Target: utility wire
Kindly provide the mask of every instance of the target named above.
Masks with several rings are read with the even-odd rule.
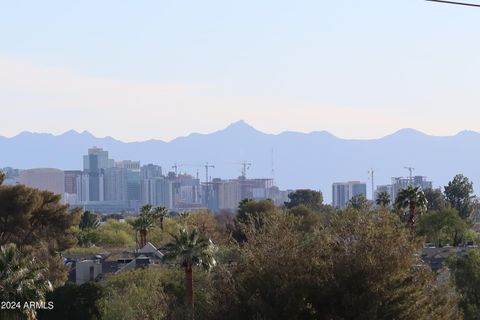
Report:
[[[426,1],[442,3],[458,5],[467,6],[476,7],[480,7],[480,4],[465,3],[461,2],[457,2],[441,0],[424,0]]]

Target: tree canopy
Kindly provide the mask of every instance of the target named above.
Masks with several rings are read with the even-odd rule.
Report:
[[[268,217],[262,229],[251,228],[247,233],[248,240],[242,244],[240,260],[231,272],[234,284],[230,286],[232,298],[226,305],[231,304],[224,315],[231,319],[458,319],[461,315],[456,306],[456,296],[449,287],[439,287],[429,271],[415,255],[417,249],[397,217],[386,212],[347,210],[333,218],[332,222],[320,232],[305,233],[296,231],[297,219],[290,215],[276,215]]]
[[[81,285],[77,285],[73,283],[68,283],[47,294],[47,300],[53,302],[54,307],[54,311],[50,310],[41,310],[39,313],[39,320],[62,320],[66,319],[73,320],[101,320],[101,307],[98,300],[102,299],[105,293],[103,286],[94,282],[87,282]]]
[[[285,206],[290,209],[300,205],[302,205],[314,211],[318,211],[322,208],[323,202],[323,194],[319,191],[312,190],[308,189],[300,189],[295,191],[288,194],[289,202],[285,202]]]
[[[415,187],[410,184],[407,188],[400,190],[395,202],[395,207],[399,210],[401,215],[405,215],[405,209],[407,209],[406,214],[407,225],[409,226],[411,233],[412,237],[413,237],[417,220],[417,216],[420,215],[426,211],[427,201],[423,192],[420,187]]]
[[[55,286],[63,284],[66,279],[66,270],[58,253],[71,247],[76,244],[76,227],[79,223],[81,209],[70,209],[68,205],[61,204],[61,196],[47,191],[41,191],[37,189],[29,188],[23,185],[7,186],[1,185],[0,190],[0,245],[14,243],[21,251],[26,250],[48,266],[48,278]]]
[[[438,247],[443,246],[448,244],[456,246],[461,243],[468,228],[466,223],[461,218],[456,210],[452,208],[444,208],[438,211],[430,211],[421,217],[417,226],[417,233],[422,236],[426,237],[427,242],[432,242]]]
[[[376,201],[375,201],[377,205],[385,208],[389,206],[391,202],[391,198],[389,193],[387,192],[381,192],[377,194]]]
[[[427,211],[438,211],[444,209],[448,204],[443,193],[442,193],[440,189],[427,189],[425,190],[424,191],[425,197],[427,201]]]
[[[448,202],[452,208],[455,208],[463,219],[467,219],[471,216],[473,209],[473,201],[474,197],[473,192],[473,183],[466,177],[460,174],[458,174],[444,188],[445,197]]]
[[[13,315],[17,315],[21,320],[22,316],[33,318],[36,314],[36,310],[23,308],[23,304],[31,301],[38,302],[45,302],[47,292],[52,290],[52,286],[46,277],[46,270],[41,263],[36,262],[34,258],[29,255],[19,251],[14,243],[0,246],[0,302],[13,302],[21,304],[21,308],[14,308],[12,311],[3,307],[0,310],[0,319],[15,319]]]
[[[480,253],[478,249],[472,249],[464,256],[453,255],[448,258],[448,265],[451,270],[453,280],[461,297],[460,305],[464,311],[464,320],[476,320],[480,319]]]
[[[81,216],[79,227],[82,230],[89,229],[93,229],[97,228],[100,224],[101,219],[101,215],[93,212],[87,211],[85,211]]]
[[[362,210],[362,209],[366,209],[368,206],[368,201],[364,195],[354,195],[349,201],[347,206],[349,206],[355,209]]]

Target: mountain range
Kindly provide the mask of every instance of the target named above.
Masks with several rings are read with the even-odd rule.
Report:
[[[463,173],[475,183],[480,183],[479,157],[480,134],[472,131],[463,131],[453,136],[431,136],[412,129],[403,129],[380,139],[358,140],[339,138],[325,131],[307,133],[285,132],[276,135],[260,132],[243,121],[238,121],[221,130],[208,134],[195,133],[166,142],[159,140],[151,140],[140,142],[123,142],[110,137],[98,138],[86,131],[80,133],[72,130],[60,135],[24,132],[10,138],[0,136],[0,167],[28,168],[49,167],[64,169],[81,169],[83,156],[91,146],[97,146],[109,151],[110,157],[116,160],[140,160],[142,164],[153,163],[162,165],[164,172],[171,171],[174,163],[190,164],[180,167],[180,171],[199,175],[203,182],[206,172],[201,166],[208,162],[216,166],[210,169],[210,177],[234,178],[241,174],[241,163],[245,161],[253,163],[247,173],[248,177],[274,177],[276,185],[283,189],[310,188],[322,190],[327,201],[331,200],[331,183],[341,181],[360,180],[368,183],[370,194],[369,170],[373,169],[375,184],[389,184],[391,177],[409,176],[405,166],[415,167],[414,174],[427,176],[435,186],[444,186],[456,173]]]

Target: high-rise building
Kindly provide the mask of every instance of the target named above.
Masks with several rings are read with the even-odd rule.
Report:
[[[105,201],[117,201],[121,202],[124,201],[128,201],[127,176],[127,169],[114,167],[115,168],[109,168],[104,170],[104,185],[105,189],[104,193],[105,197]]]
[[[77,194],[77,177],[81,176],[82,175],[82,171],[78,170],[66,170],[65,172],[64,170],[65,180],[65,193],[70,194]]]
[[[342,209],[346,207],[348,203],[353,197],[361,195],[366,197],[366,183],[361,182],[357,181],[349,181],[351,182],[339,183],[334,183],[332,186],[332,200],[333,198],[332,204],[334,207]]]
[[[119,168],[125,170],[126,174],[126,178],[127,198],[130,201],[136,201],[140,202],[141,198],[141,170],[139,161],[124,160],[122,161],[115,162],[115,168]]]
[[[202,199],[200,193],[201,193],[200,180],[188,174],[180,174],[176,175],[174,173],[169,175],[168,179],[172,182],[173,194],[173,206],[178,209],[191,208],[197,208],[202,206]]]
[[[273,186],[273,180],[269,178],[267,179],[245,179],[243,176],[238,179],[223,180],[218,178],[212,180],[209,184],[211,193],[210,192],[209,202],[203,204],[209,209],[215,212],[222,210],[228,210],[233,211],[237,210],[240,201],[247,198],[259,201],[260,200],[264,200],[269,198],[282,204],[287,196],[288,194],[279,190]]]
[[[63,196],[65,192],[65,176],[63,171],[58,169],[48,168],[39,168],[37,169],[32,169],[24,170],[20,172],[20,183],[32,188],[49,191]]]
[[[95,147],[88,149],[88,155],[83,156],[84,172],[81,179],[77,180],[83,183],[88,183],[88,188],[86,186],[82,184],[82,196],[80,199],[83,201],[104,201],[104,170],[114,167],[114,160],[108,158],[108,151],[106,151],[101,148]],[[86,193],[84,192],[88,189],[88,198]],[[87,178],[83,176],[87,174]]]
[[[211,200],[208,208],[214,212],[222,210],[228,210],[235,211],[238,207],[239,202],[242,200],[242,186],[239,180],[222,180],[218,178],[212,180],[211,185]]]
[[[101,149],[103,148],[93,147],[88,150],[88,154],[83,156],[83,171],[89,171],[94,172],[103,169],[114,167],[114,160],[109,158],[108,151]]]
[[[141,179],[149,179],[159,177],[163,176],[162,175],[162,167],[157,165],[152,164],[149,164],[145,165],[140,168],[141,172]]]
[[[163,206],[169,209],[173,209],[173,194],[172,181],[164,177],[159,176],[157,177],[152,177],[148,179],[142,179],[142,204],[150,204],[154,206]]]
[[[423,190],[432,189],[432,181],[428,181],[426,176],[415,176],[411,178],[413,179],[408,178],[398,177],[393,177],[392,180],[392,200],[393,202],[396,198],[400,190],[407,188],[410,184],[414,186],[415,187],[419,187]]]
[[[162,170],[160,166],[152,164],[148,164],[140,167],[140,185],[141,203],[142,205],[149,204],[157,206],[158,205],[164,206],[168,208],[172,208],[172,182],[164,177],[162,175]]]
[[[91,173],[84,173],[77,177],[77,201],[85,203],[86,202],[97,202],[105,200],[104,195],[104,174],[102,173],[97,175],[92,179]],[[93,193],[91,188],[93,185]],[[95,183],[92,183],[93,180]]]

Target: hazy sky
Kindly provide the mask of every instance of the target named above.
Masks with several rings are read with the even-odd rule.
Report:
[[[0,1],[0,135],[11,136],[23,131],[61,133],[70,129],[87,130],[99,136],[109,135],[127,141],[157,138],[166,140],[193,132],[212,132],[242,118],[264,132],[327,130],[340,137],[353,138],[380,137],[404,127],[412,127],[431,134],[450,135],[466,129],[480,131],[480,40],[480,9],[437,4],[420,0],[337,0],[285,1],[279,0],[153,1],[64,1]]]

